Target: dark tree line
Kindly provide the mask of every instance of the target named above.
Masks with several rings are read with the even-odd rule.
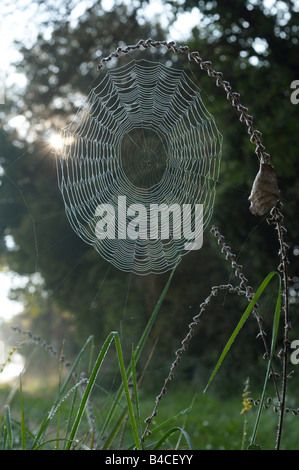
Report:
[[[129,352],[132,341],[136,342],[165,284],[168,275],[139,278],[116,271],[79,239],[68,224],[57,184],[55,159],[46,139],[52,129],[63,127],[70,119],[80,99],[87,94],[97,76],[96,65],[100,58],[107,55],[120,44],[135,44],[140,38],[166,39],[167,33],[158,24],[138,23],[141,6],[134,9],[119,4],[110,12],[103,12],[100,1],[86,11],[73,26],[68,17],[74,7],[73,2],[65,2],[64,16],[58,16],[54,3],[49,2],[47,26],[53,28],[50,37],[45,38],[42,30],[32,47],[18,46],[23,58],[17,68],[27,77],[27,86],[1,113],[1,166],[5,171],[1,178],[0,215],[1,261],[18,273],[30,276],[38,269],[44,281],[42,287],[31,278],[26,288],[13,294],[25,302],[24,322],[59,343],[66,334],[82,344],[87,335],[94,334],[100,343],[111,330],[121,328]],[[291,263],[290,271],[294,308],[298,291],[298,254],[296,250],[298,235],[297,123],[299,108],[290,102],[290,83],[299,77],[298,9],[292,1],[275,2],[272,11],[268,10],[259,2],[227,1],[170,2],[174,14],[198,7],[205,16],[205,29],[199,24],[185,41],[192,50],[198,50],[204,59],[212,60],[214,68],[223,72],[224,76],[241,95],[242,101],[252,115],[277,172],[285,210]],[[258,162],[245,128],[221,91],[199,68],[189,65],[202,84],[218,126],[224,137],[223,156],[213,221],[227,238],[255,289],[271,270],[276,270],[278,246],[275,233],[265,220],[254,217],[249,211],[248,198],[253,180],[258,170]],[[207,233],[203,249],[185,258],[179,267],[153,332],[153,339],[158,338],[157,361],[171,357],[186,329],[187,325],[212,286],[227,282],[233,275],[213,237]],[[191,347],[190,374],[200,359],[210,368],[246,304],[239,300],[225,297],[217,300],[202,325],[199,338]],[[8,117],[23,115],[31,126],[26,139],[7,126]],[[9,251],[5,242],[7,235],[12,235],[17,248]],[[249,340],[242,344],[250,358],[252,348]],[[248,328],[253,338],[257,327],[252,321]],[[238,348],[233,359],[238,362]],[[272,322],[270,314],[265,324]]]

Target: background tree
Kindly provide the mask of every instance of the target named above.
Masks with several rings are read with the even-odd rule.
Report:
[[[164,286],[168,275],[150,276],[145,279],[124,274],[111,267],[77,237],[68,224],[57,184],[55,159],[48,142],[51,132],[66,125],[96,80],[96,65],[100,58],[107,55],[121,43],[135,43],[141,38],[165,39],[167,35],[159,25],[137,22],[141,10],[117,4],[111,12],[103,12],[100,1],[91,7],[73,24],[69,17],[77,3],[65,2],[64,17],[50,16],[44,26],[48,34],[40,33],[32,47],[18,46],[23,57],[18,69],[26,76],[27,85],[1,117],[5,125],[1,130],[1,165],[5,171],[1,177],[0,231],[2,260],[14,271],[29,276],[38,271],[44,280],[43,284],[34,286],[38,301],[45,296],[46,308],[39,307],[39,320],[30,296],[32,277],[28,281],[27,290],[15,293],[26,297],[27,321],[48,339],[63,337],[71,330],[72,337],[82,344],[88,334],[94,334],[100,344],[109,331],[120,328],[130,354],[132,340],[136,341]],[[298,267],[296,243],[298,233],[297,208],[298,194],[296,146],[296,107],[290,101],[290,82],[299,76],[296,60],[298,53],[297,29],[298,13],[293,2],[276,2],[271,11],[256,2],[187,2],[178,6],[171,2],[174,13],[198,7],[203,14],[204,29],[199,25],[185,41],[192,50],[198,50],[203,58],[212,60],[214,68],[223,72],[225,77],[241,95],[242,102],[254,117],[257,128],[263,132],[263,140],[277,171],[286,209],[293,285],[293,298],[296,303]],[[272,228],[249,212],[248,198],[253,180],[258,170],[258,162],[244,126],[220,90],[197,68],[189,64],[187,70],[202,83],[206,104],[213,114],[224,137],[223,157],[213,220],[237,254],[251,283],[256,287],[271,270],[276,269],[278,246]],[[185,257],[178,269],[152,335],[154,341],[158,337],[155,360],[162,368],[171,359],[190,321],[212,286],[228,282],[232,275],[212,237],[207,234],[204,240],[204,248]],[[198,338],[191,346],[186,373],[194,375],[199,363],[210,368],[237,321],[245,304],[240,299],[219,298],[201,326]],[[256,356],[260,355],[259,346],[252,347],[252,339],[257,332],[256,325],[252,320],[239,348],[245,349],[254,374]],[[28,127],[24,138],[7,126],[8,118],[22,114]],[[59,318],[69,319],[53,332],[48,327],[49,311],[59,325]],[[6,235],[12,235],[16,246],[15,250],[7,250]],[[237,347],[231,357],[235,371],[241,352]],[[271,311],[265,323],[272,324]]]

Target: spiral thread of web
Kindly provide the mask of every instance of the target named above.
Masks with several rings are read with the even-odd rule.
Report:
[[[215,191],[220,165],[222,137],[217,128],[213,117],[204,106],[200,92],[184,71],[156,62],[141,60],[132,60],[127,65],[108,71],[102,81],[89,94],[85,103],[78,111],[75,118],[63,131],[63,148],[57,156],[58,183],[63,198],[68,219],[75,232],[87,243],[91,245],[108,261],[120,270],[143,275],[150,273],[163,273],[173,268],[187,252],[185,237],[163,239],[159,230],[156,238],[148,237],[108,237],[99,239],[97,235],[97,208],[102,204],[109,204],[113,209],[112,217],[120,211],[137,204],[146,208],[149,215],[151,205],[188,205],[203,204],[203,231],[209,222],[213,211]],[[173,231],[180,228],[183,220],[173,217]],[[115,234],[119,233],[117,223]]]

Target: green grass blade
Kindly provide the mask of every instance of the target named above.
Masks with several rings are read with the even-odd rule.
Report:
[[[185,438],[189,449],[192,450],[193,450],[191,440],[187,432],[183,429],[179,427],[174,427],[167,431],[162,437],[155,445],[153,448],[155,450],[159,450],[164,443],[171,435],[177,432],[178,432],[182,433]]]
[[[76,358],[72,367],[71,368],[69,373],[65,381],[60,390],[60,394],[64,393],[69,383],[72,378],[74,373],[78,366],[78,365],[82,358],[90,342],[93,349],[93,343],[94,337],[90,336],[87,340],[83,347]],[[56,401],[56,404],[59,400],[59,396],[58,394]]]
[[[127,414],[127,409],[125,406],[124,408],[121,412],[115,424],[113,425],[109,434],[105,440],[105,445],[104,443],[103,449],[109,449],[111,444],[116,436],[118,432],[121,428],[121,426],[123,423]]]
[[[54,415],[58,412],[61,407],[61,406],[72,393],[76,392],[77,389],[87,381],[84,379],[82,379],[82,380],[78,382],[62,397],[55,407],[56,408],[52,408],[49,418],[50,420],[53,419]]]
[[[172,280],[176,267],[172,270],[172,271],[166,284],[157,303],[144,331],[136,348],[135,354],[135,358],[136,364],[146,341],[153,325],[157,316],[158,312],[159,312]]]
[[[21,442],[22,450],[26,450],[26,430],[25,426],[24,409],[23,396],[22,381],[21,374],[20,376],[20,394],[21,412]]]
[[[140,441],[139,440],[136,422],[133,409],[132,401],[129,389],[127,376],[124,364],[123,356],[119,337],[117,333],[115,333],[114,337],[117,354],[122,380],[126,397],[128,410],[134,438],[135,442],[136,449],[139,450],[141,449]]]
[[[57,438],[52,438],[54,439],[49,439],[42,442],[36,447],[36,450],[42,450],[42,447],[44,447],[48,445],[53,443],[55,449],[57,448],[56,443],[57,445]],[[88,446],[81,442],[76,442],[76,447],[80,450],[91,450]],[[64,443],[64,438],[59,438],[59,441],[63,443]],[[52,449],[47,449],[50,450],[54,450]]]
[[[32,447],[33,449],[39,444],[41,439],[44,434],[51,419],[51,414],[53,409],[55,409],[60,399],[60,395],[64,393],[68,384],[72,377],[88,345],[93,340],[93,336],[90,336],[87,340],[85,344],[79,353],[65,381],[60,390],[60,391],[55,400],[51,410],[47,414],[42,422],[38,432],[33,443]]]
[[[145,436],[145,439],[147,439],[157,433],[162,431],[166,426],[168,426],[174,422],[182,413],[180,413],[164,421],[160,424],[156,426],[156,427],[152,429],[150,435]]]
[[[70,431],[71,427],[71,420],[75,413],[75,405],[77,397],[78,389],[77,387],[74,391],[72,398],[72,403],[71,401],[70,409],[68,415],[66,427],[65,432],[65,436],[66,436],[64,440],[64,449],[62,450],[65,450],[65,447],[68,441],[67,442],[67,437]],[[79,376],[79,375],[80,374],[76,375]]]
[[[114,331],[108,335],[108,336],[103,345],[94,365],[84,393],[80,403],[76,417],[72,428],[69,437],[69,441],[66,446],[66,450],[70,449],[73,442],[77,433],[78,429],[80,423],[89,397],[94,385],[100,368],[108,350],[114,337]]]
[[[34,440],[34,433],[29,430],[24,426],[24,430],[25,434],[29,436],[31,440]],[[11,421],[21,429],[22,424],[21,421],[18,421],[14,419],[11,419]],[[24,450],[26,450],[25,448]]]
[[[279,326],[281,307],[281,278],[278,273],[279,286],[273,322],[272,336],[271,345],[270,356],[268,362],[266,374],[262,393],[255,423],[252,435],[251,437],[250,446],[254,445],[261,415],[262,410],[265,396],[266,388],[268,381],[270,373],[272,361],[276,345],[277,338]]]
[[[215,376],[224,359],[231,347],[241,329],[246,321],[252,310],[254,306],[274,275],[280,275],[276,272],[271,272],[265,279],[262,283],[251,301],[245,311],[228,341],[214,369],[209,380],[207,385],[204,390],[204,394],[205,393]]]
[[[8,445],[9,450],[13,450],[13,435],[11,423],[10,407],[7,404],[6,408],[5,419],[6,433]]]
[[[179,413],[164,421],[160,424],[156,426],[156,427],[152,429],[150,435],[146,435],[145,437],[145,441],[151,439],[155,434],[160,433],[161,433],[162,430],[172,424],[179,418],[189,412],[191,408],[189,407],[185,409],[179,412]],[[174,428],[178,430],[178,426]],[[150,446],[151,445],[147,446],[150,447]]]
[[[197,396],[197,392],[193,397],[191,404],[188,408],[182,411],[181,414],[184,415],[183,425],[183,429],[186,429],[186,425],[188,417],[188,416],[192,410],[193,407]],[[182,435],[181,433],[178,438],[177,445],[176,443],[175,449],[179,449],[180,447],[180,443]]]
[[[139,400],[138,387],[136,373],[136,367],[134,349],[133,344],[132,347],[132,356],[131,360],[132,364],[132,376],[133,384],[134,398],[136,405],[136,412],[138,424],[139,435],[141,436],[142,433],[141,428],[141,414]],[[141,439],[141,446],[143,446],[143,442]]]
[[[171,273],[165,286],[157,303],[142,335],[139,341],[135,351],[135,365],[139,358],[145,343],[148,337],[162,304],[168,290],[174,274],[176,268],[174,268]],[[105,421],[102,427],[101,433],[99,437],[99,443],[101,441],[107,428],[113,417],[121,397],[123,393],[123,383],[120,387],[114,402],[109,411]],[[112,441],[112,437],[111,432],[103,445],[103,450],[108,449]],[[132,361],[127,370],[127,379],[132,372]]]

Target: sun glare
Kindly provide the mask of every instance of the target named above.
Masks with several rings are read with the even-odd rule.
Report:
[[[62,152],[67,154],[66,150],[66,146],[69,146],[73,144],[74,138],[71,136],[64,136],[58,133],[55,132],[48,136],[47,141],[53,151],[58,152]]]
[[[62,150],[62,149],[64,145],[64,138],[60,135],[57,133],[53,133],[49,138],[49,143],[54,150]]]

